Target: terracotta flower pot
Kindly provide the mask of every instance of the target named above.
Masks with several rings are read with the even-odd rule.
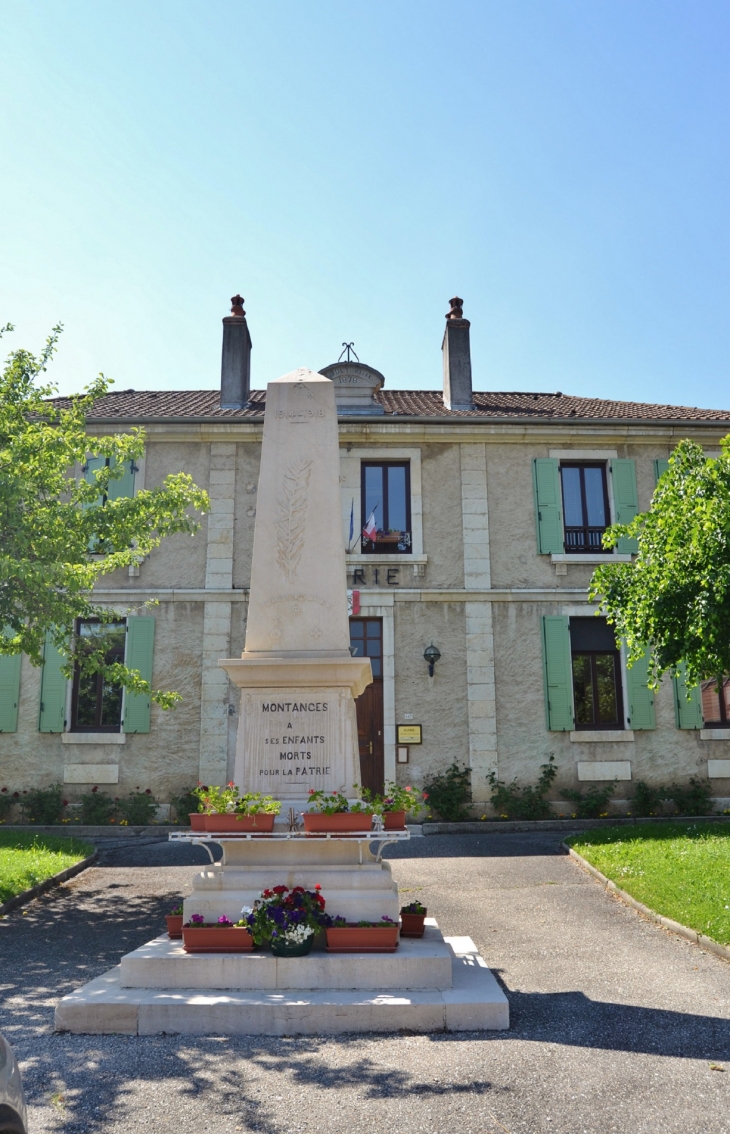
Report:
[[[270,834],[273,830],[276,816],[272,813],[263,813],[247,816],[241,816],[227,813],[223,814],[215,813],[206,816],[206,832],[211,833],[221,833],[225,832],[238,833],[249,833]]]
[[[394,952],[398,945],[398,924],[392,926],[360,927],[356,925],[348,925],[344,927],[332,927],[326,929],[327,945],[327,952],[350,953],[373,952]]]
[[[202,927],[183,925],[182,934],[185,953],[228,953],[249,952],[253,950],[253,939],[248,929],[241,927],[228,927],[210,926]]]
[[[424,934],[426,913],[422,915],[414,914],[410,914],[401,912],[401,934],[403,937],[416,938],[421,938]]]
[[[176,915],[167,915],[165,919],[166,920],[168,936],[171,939],[181,939],[182,937],[183,915]]]
[[[193,831],[206,831],[206,820],[207,816],[203,813],[190,813],[189,818],[190,826]]]
[[[329,815],[314,812],[304,812],[303,816],[306,833],[348,833],[352,834],[369,831],[372,827],[372,814],[343,812]]]
[[[293,944],[272,938],[271,943],[271,950],[274,955],[278,957],[299,957],[308,955],[311,951],[314,940],[314,935],[310,935],[303,943]]]
[[[405,828],[406,824],[406,810],[399,810],[397,811],[385,811],[382,816],[385,830],[400,830]]]

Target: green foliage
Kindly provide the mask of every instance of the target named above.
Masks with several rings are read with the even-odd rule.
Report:
[[[356,811],[365,811],[367,806],[355,804],[351,810],[346,796],[339,792],[329,794],[321,790],[310,789],[308,794],[307,803],[309,810],[327,815],[349,812],[349,810]]]
[[[655,788],[651,787],[644,781],[636,781],[634,795],[631,801],[631,815],[638,817],[648,817],[661,814],[663,809],[663,801],[666,797],[666,789],[659,787]]]
[[[82,795],[80,801],[81,805],[80,820],[82,824],[91,825],[101,825],[109,823],[116,809],[116,803],[114,799],[104,792],[100,792],[95,785],[91,791]]]
[[[5,822],[10,815],[13,805],[16,801],[12,793],[6,788],[0,789],[0,822]]]
[[[236,807],[236,814],[244,816],[249,816],[259,814],[271,814],[278,815],[281,810],[281,802],[275,799],[270,795],[264,795],[261,793],[245,793],[238,801]]]
[[[79,398],[51,399],[56,387],[39,381],[55,351],[61,327],[54,327],[39,358],[22,349],[12,352],[0,377],[0,625],[8,628],[0,639],[0,654],[26,653],[34,665],[41,666],[46,632],[51,632],[55,645],[67,659],[66,675],[70,677],[76,662],[86,673],[103,672],[111,684],[125,686],[130,692],[148,695],[165,710],[181,699],[174,693],[152,690],[137,672],[119,663],[107,664],[104,645],[86,651],[67,638],[76,619],[98,619],[104,624],[116,619],[114,611],[93,601],[93,587],[103,575],[141,562],[164,538],[176,532],[194,533],[200,526],[190,511],[207,511],[208,498],[187,473],[172,474],[158,487],[114,499],[113,482],[122,478],[130,463],[140,459],[144,450],[144,432],[91,437],[86,432],[86,416],[111,385],[101,374]],[[74,469],[84,467],[89,457],[110,458],[88,478],[74,479]]]
[[[567,840],[582,856],[619,887],[661,915],[671,918],[726,945],[730,945],[730,824],[703,822],[688,823],[672,822],[617,828],[608,827],[583,833]]]
[[[405,906],[401,907],[400,914],[409,914],[422,916],[426,915],[427,911],[426,907],[423,904],[416,900]]]
[[[198,810],[207,814],[222,814],[234,812],[239,795],[239,790],[231,780],[225,788],[215,785],[200,785],[192,792],[199,800]]]
[[[390,780],[385,786],[384,795],[373,793],[357,784],[353,786],[360,790],[363,800],[372,810],[376,814],[382,814],[388,812],[404,811],[408,814],[417,815],[423,808],[423,804],[419,795],[411,786],[402,787]]]
[[[594,786],[589,788],[584,792],[574,789],[562,789],[558,792],[561,798],[572,803],[575,808],[575,816],[580,819],[593,818],[598,818],[603,814],[614,791],[616,780],[601,787]]]
[[[181,822],[186,822],[189,815],[193,813],[203,812],[204,808],[195,788],[191,788],[177,795],[171,796],[171,807],[175,814],[176,819]]]
[[[159,804],[149,789],[143,791],[136,789],[123,798],[115,801],[116,809],[122,816],[124,821],[129,825],[147,825],[153,818]]]
[[[541,773],[536,785],[518,787],[516,780],[508,784],[497,779],[493,771],[487,779],[491,786],[491,802],[498,816],[511,819],[532,820],[551,818],[553,813],[549,803],[544,797],[550,789],[557,772],[554,762],[554,755],[550,754],[548,761],[541,765]]]
[[[626,640],[631,664],[642,656],[647,645],[651,645],[650,682],[655,689],[662,674],[685,663],[688,686],[696,686],[699,682],[730,672],[730,436],[722,441],[722,455],[716,459],[706,459],[699,444],[685,439],[677,446],[655,490],[650,511],[639,515],[628,525],[611,527],[604,537],[604,546],[614,547],[622,535],[638,539],[639,554],[632,563],[603,564],[594,571],[589,597],[601,602],[601,611],[616,628],[617,637]]]
[[[689,784],[684,786],[674,783],[666,790],[666,797],[673,801],[679,813],[688,816],[705,816],[713,813],[712,790],[708,780],[703,781],[695,777],[690,777]]]
[[[472,802],[471,787],[471,771],[468,767],[460,768],[454,761],[445,772],[427,777],[424,784],[423,798],[427,801],[430,811],[443,820],[449,822],[457,822],[469,819]]]
[[[65,869],[93,853],[93,846],[75,839],[7,831],[0,831],[0,904]]]
[[[62,786],[58,783],[44,789],[38,788],[29,790],[22,793],[19,801],[24,821],[43,825],[60,824],[65,803]]]

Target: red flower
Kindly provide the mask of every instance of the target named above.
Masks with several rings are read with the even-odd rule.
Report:
[[[3,787],[5,788],[1,789],[1,792],[4,793],[8,791],[7,787]]]
[[[321,886],[320,884],[315,884],[315,891],[320,891],[322,887]]]
[[[67,807],[69,801],[65,800],[62,801],[62,806],[65,807]]]
[[[151,791],[151,789],[146,789],[146,794],[152,794]]]
[[[92,793],[96,793],[98,790],[98,788],[99,787],[95,786],[91,788],[92,792]]]
[[[428,793],[423,792],[422,795],[424,800],[428,799]]]

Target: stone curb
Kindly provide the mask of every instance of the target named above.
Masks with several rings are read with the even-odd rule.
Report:
[[[0,917],[16,908],[23,905],[47,891],[63,883],[83,871],[97,861],[99,851],[95,851],[92,855],[78,862],[17,895],[0,905]]]
[[[0,824],[0,831],[10,831],[22,833],[40,833],[46,835],[57,835],[63,837],[96,838],[105,837],[127,837],[143,835],[165,836],[172,831],[186,831],[190,828],[181,824],[120,826],[116,824],[93,825],[67,824],[39,825],[35,824]]]
[[[491,820],[459,822],[425,822],[422,827],[424,836],[449,834],[504,833],[535,831],[571,831],[616,826],[690,821],[695,822],[730,822],[730,816],[723,815],[699,816],[676,816],[591,819],[559,819],[527,821],[513,821]]]
[[[631,895],[617,887],[615,883],[606,877],[566,843],[562,841],[561,846],[573,859],[608,890],[651,921],[680,936],[704,950],[730,961],[730,949],[708,937],[659,914],[635,899]]]

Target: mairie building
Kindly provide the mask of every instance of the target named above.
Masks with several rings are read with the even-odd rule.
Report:
[[[666,677],[655,695],[648,687],[646,664],[627,668],[621,644],[588,601],[588,586],[596,563],[629,560],[636,547],[624,539],[612,553],[601,547],[604,529],[646,509],[675,444],[689,437],[714,456],[730,427],[730,412],[543,393],[494,392],[472,376],[468,321],[454,298],[443,330],[443,391],[402,388],[368,365],[351,359],[322,367],[335,386],[339,417],[342,539],[347,549],[352,653],[370,656],[375,680],[357,702],[362,784],[378,790],[390,779],[416,786],[453,763],[470,768],[477,813],[489,814],[489,776],[533,784],[551,754],[558,769],[554,795],[556,812],[567,811],[557,791],[616,780],[617,806],[630,799],[637,779],[655,785],[709,777],[716,800],[730,806],[730,680],[689,691],[680,680]],[[197,534],[173,536],[137,567],[106,576],[96,594],[119,615],[109,632],[109,657],[123,658],[158,688],[178,690],[184,701],[171,712],[84,678],[66,681],[50,643],[41,669],[25,659],[0,658],[0,786],[11,791],[62,783],[70,801],[97,785],[114,795],[146,787],[163,803],[198,782],[222,784],[232,776],[240,695],[217,662],[243,652],[254,524],[276,520],[256,512],[265,391],[250,389],[251,338],[239,296],[224,321],[220,388],[111,392],[97,404],[87,423],[93,435],[145,428],[146,453],[114,487],[119,495],[160,484],[167,474],[186,470],[210,495],[211,508]],[[90,475],[92,462],[75,474]]]

